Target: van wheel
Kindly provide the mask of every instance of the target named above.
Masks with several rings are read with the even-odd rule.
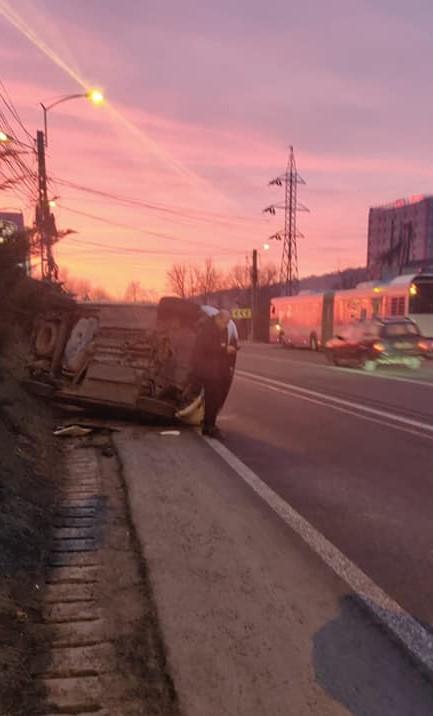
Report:
[[[57,324],[51,321],[42,321],[38,328],[35,340],[35,351],[38,356],[43,357],[51,357],[55,349],[56,343],[57,342],[58,328]]]
[[[314,332],[310,337],[310,349],[313,351],[317,352],[319,349],[319,344],[317,336]]]

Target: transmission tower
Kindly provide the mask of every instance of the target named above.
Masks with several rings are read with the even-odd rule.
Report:
[[[310,211],[297,201],[297,185],[306,183],[297,171],[293,146],[291,146],[287,166],[285,173],[270,181],[270,185],[284,187],[285,196],[282,203],[269,206],[263,211],[275,215],[278,208],[284,210],[284,229],[272,235],[269,239],[283,241],[283,247],[280,271],[281,290],[283,295],[294,295],[298,289],[298,270],[297,239],[304,237],[297,229],[297,211]]]

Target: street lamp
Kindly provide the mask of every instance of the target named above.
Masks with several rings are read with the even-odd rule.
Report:
[[[84,93],[77,93],[64,96],[47,106],[42,103],[41,104],[44,116],[44,126],[45,148],[48,144],[47,132],[48,130],[47,121],[47,116],[49,111],[60,104],[72,100],[80,98],[85,98],[95,105],[101,105],[104,101],[104,96],[101,90],[97,89],[91,89]]]

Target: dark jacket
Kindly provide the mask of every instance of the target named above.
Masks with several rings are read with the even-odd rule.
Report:
[[[202,321],[197,334],[193,361],[195,377],[200,380],[220,380],[223,375],[227,351],[227,331],[221,331],[213,318],[206,317]]]

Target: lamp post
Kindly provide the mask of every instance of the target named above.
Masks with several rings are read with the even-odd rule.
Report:
[[[96,89],[92,89],[84,93],[76,93],[63,96],[47,106],[43,102],[40,103],[43,111],[44,121],[44,127],[45,147],[48,147],[48,112],[55,107],[61,104],[75,99],[84,98],[88,99],[92,104],[97,105],[104,103],[104,96],[101,90]]]
[[[58,105],[76,99],[85,98],[95,105],[104,103],[104,95],[99,89],[91,89],[84,93],[76,93],[63,96],[48,105],[41,103],[44,120],[44,132],[37,131],[38,178],[38,204],[36,210],[36,224],[40,238],[41,273],[42,277],[50,281],[58,279],[58,269],[53,254],[52,247],[58,238],[54,216],[51,212],[52,204],[48,199],[45,154],[45,149],[48,145],[47,133],[48,129],[48,112]]]
[[[53,256],[52,247],[58,237],[54,216],[50,210],[55,204],[53,200],[49,201],[48,197],[45,152],[47,145],[47,116],[49,111],[62,103],[79,98],[85,98],[95,105],[104,103],[104,96],[100,89],[91,89],[86,92],[65,95],[48,105],[41,103],[44,119],[44,132],[38,130],[36,137],[36,151],[38,159],[38,200],[36,208],[36,218],[35,223],[40,240],[41,277],[50,281],[57,279],[58,269]],[[15,142],[20,145],[34,151],[34,147],[29,147],[0,129],[0,146]]]

